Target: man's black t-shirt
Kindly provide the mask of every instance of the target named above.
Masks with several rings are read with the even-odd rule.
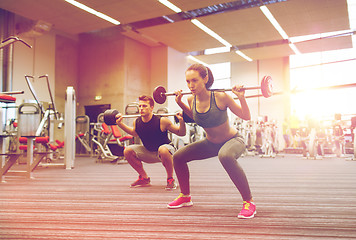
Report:
[[[172,141],[169,140],[167,131],[163,132],[161,131],[160,127],[160,123],[161,117],[155,115],[154,114],[149,122],[143,122],[141,117],[140,117],[136,119],[136,123],[135,130],[138,135],[140,138],[145,148],[150,151],[157,151],[160,146],[164,144],[168,144]]]

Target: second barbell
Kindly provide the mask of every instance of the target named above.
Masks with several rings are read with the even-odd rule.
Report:
[[[120,113],[118,110],[114,109],[109,109],[104,112],[104,122],[108,125],[116,125],[116,115]],[[154,114],[156,115],[164,117],[174,116],[177,114],[175,113],[162,113],[160,114]],[[123,118],[134,118],[141,117],[141,115],[139,114],[134,114],[132,115],[122,115]]]

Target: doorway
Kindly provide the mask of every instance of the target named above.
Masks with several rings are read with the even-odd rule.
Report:
[[[111,104],[104,104],[100,105],[93,105],[85,106],[85,115],[87,115],[89,117],[90,121],[90,123],[96,123],[98,115],[105,112],[105,110],[111,109]]]

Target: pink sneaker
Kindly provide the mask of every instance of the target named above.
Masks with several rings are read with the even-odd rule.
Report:
[[[256,213],[256,206],[253,202],[249,201],[243,201],[243,207],[239,214],[238,213],[238,218],[243,219],[253,218]]]
[[[184,196],[181,192],[180,195],[172,202],[167,205],[168,208],[172,209],[184,207],[188,207],[193,205],[193,202],[191,200],[191,196],[187,197],[184,197]]]

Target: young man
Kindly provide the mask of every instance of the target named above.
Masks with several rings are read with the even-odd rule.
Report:
[[[143,167],[142,162],[151,163],[161,162],[165,168],[167,173],[167,183],[166,190],[176,189],[176,185],[173,176],[173,155],[176,150],[168,137],[168,131],[183,137],[186,133],[185,123],[180,113],[176,115],[179,121],[179,126],[175,125],[167,118],[158,116],[153,114],[154,102],[150,96],[143,95],[139,97],[139,108],[141,116],[135,119],[133,123],[133,127],[128,126],[122,122],[123,118],[121,114],[116,114],[116,122],[119,127],[126,132],[131,135],[140,137],[143,145],[138,145],[136,144],[127,146],[124,151],[124,156],[128,162],[136,171],[139,175],[139,178],[131,184],[131,187],[137,187],[150,186],[150,179]]]

